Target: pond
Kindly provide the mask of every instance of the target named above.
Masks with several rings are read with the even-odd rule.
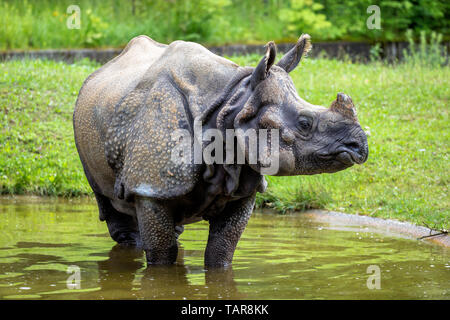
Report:
[[[232,268],[225,270],[204,270],[203,255],[207,238],[208,224],[204,222],[188,225],[180,238],[180,248],[176,266],[146,268],[144,255],[141,251],[117,246],[110,238],[105,223],[99,221],[96,204],[93,199],[78,199],[72,200],[19,197],[15,198],[0,198],[0,299],[373,299],[450,299],[450,249],[433,244],[408,238],[384,234],[380,230],[315,222],[301,214],[281,215],[255,212],[238,245]]]

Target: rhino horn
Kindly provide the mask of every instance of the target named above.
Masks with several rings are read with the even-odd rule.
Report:
[[[330,110],[338,113],[349,119],[354,120],[352,121],[357,121],[357,117],[356,110],[353,103],[351,98],[347,95],[343,93],[338,93],[337,96],[336,100],[333,101],[330,107]]]
[[[276,65],[284,69],[288,73],[295,69],[299,63],[302,57],[306,56],[309,51],[311,50],[312,46],[310,40],[310,36],[307,34],[302,34],[293,48],[285,54],[282,58]]]
[[[276,47],[274,42],[270,41],[266,46],[266,53],[257,66],[254,70],[251,77],[251,85],[253,89],[263,80],[266,78],[270,69],[274,63],[276,55]]]

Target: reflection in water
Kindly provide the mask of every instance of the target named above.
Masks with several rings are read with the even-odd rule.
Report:
[[[205,285],[196,285],[189,282],[187,275],[190,271],[183,261],[184,251],[180,245],[179,255],[176,264],[172,266],[149,266],[143,270],[140,282],[140,290],[136,290],[135,297],[145,299],[175,299],[184,298],[188,299],[194,296],[198,296],[207,299],[218,299],[223,298],[233,299],[244,298],[245,296],[238,293],[234,279],[232,268],[220,269],[204,270],[205,278]],[[139,270],[144,268],[143,258],[143,251],[129,247],[116,245],[109,251],[109,259],[97,262],[99,273],[99,284],[100,290],[103,294],[107,293],[111,297],[121,298],[121,293],[126,294],[133,290],[135,276]]]
[[[113,294],[116,291],[121,291],[130,292],[133,288],[133,282],[136,272],[144,266],[143,261],[136,260],[142,258],[142,252],[143,251],[128,247],[123,247],[119,245],[114,245],[109,253],[109,259],[100,261],[97,262],[99,271],[98,278],[99,286],[102,292],[109,292]]]
[[[146,266],[143,251],[117,245],[110,239],[105,223],[98,221],[96,205],[93,200],[60,200],[19,198],[15,200],[0,199],[0,299],[254,299],[425,299],[450,299],[450,250],[428,243],[380,234],[380,230],[313,223],[301,215],[288,215],[254,214],[237,248],[233,268],[204,270],[203,257],[208,229],[206,222],[187,226],[179,241],[180,248],[177,263],[172,266]],[[366,285],[368,276],[367,269],[370,265],[378,265],[381,271],[381,290],[369,290]],[[71,264],[80,267],[81,289],[67,289],[68,268]]]

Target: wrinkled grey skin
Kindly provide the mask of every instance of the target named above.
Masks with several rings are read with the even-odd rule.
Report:
[[[192,133],[194,118],[202,119],[203,129],[280,129],[280,167],[277,175],[303,175],[335,172],[366,161],[368,154],[367,139],[357,120],[352,100],[344,94],[339,94],[330,108],[311,105],[300,98],[288,73],[294,69],[310,47],[308,35],[302,35],[296,45],[275,65],[276,47],[271,41],[267,46],[267,52],[256,68],[241,67],[212,53],[198,44],[180,41],[165,46],[145,36],[134,37],[120,55],[103,66],[87,78],[79,93],[74,114],[75,141],[85,173],[97,199],[101,221],[106,221],[111,237],[120,244],[141,246],[145,251],[148,264],[173,264],[177,256],[177,238],[183,230],[183,225],[205,219],[210,225],[209,236],[205,254],[205,265],[209,267],[222,267],[231,263],[236,245],[253,210],[256,192],[263,192],[266,185],[261,169],[265,164],[210,165],[172,162],[169,156],[176,142],[171,139],[171,133],[178,129],[185,129]]]

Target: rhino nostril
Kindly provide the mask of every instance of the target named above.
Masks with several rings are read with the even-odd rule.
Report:
[[[347,143],[346,142],[345,147],[356,153],[361,154],[361,150],[360,145],[356,142],[349,142],[351,143]]]
[[[365,143],[360,143],[356,141],[350,141],[352,142],[344,143],[343,147],[343,151],[347,151],[351,156],[354,161],[359,164],[363,163],[367,160],[368,154],[367,145],[363,144]]]

